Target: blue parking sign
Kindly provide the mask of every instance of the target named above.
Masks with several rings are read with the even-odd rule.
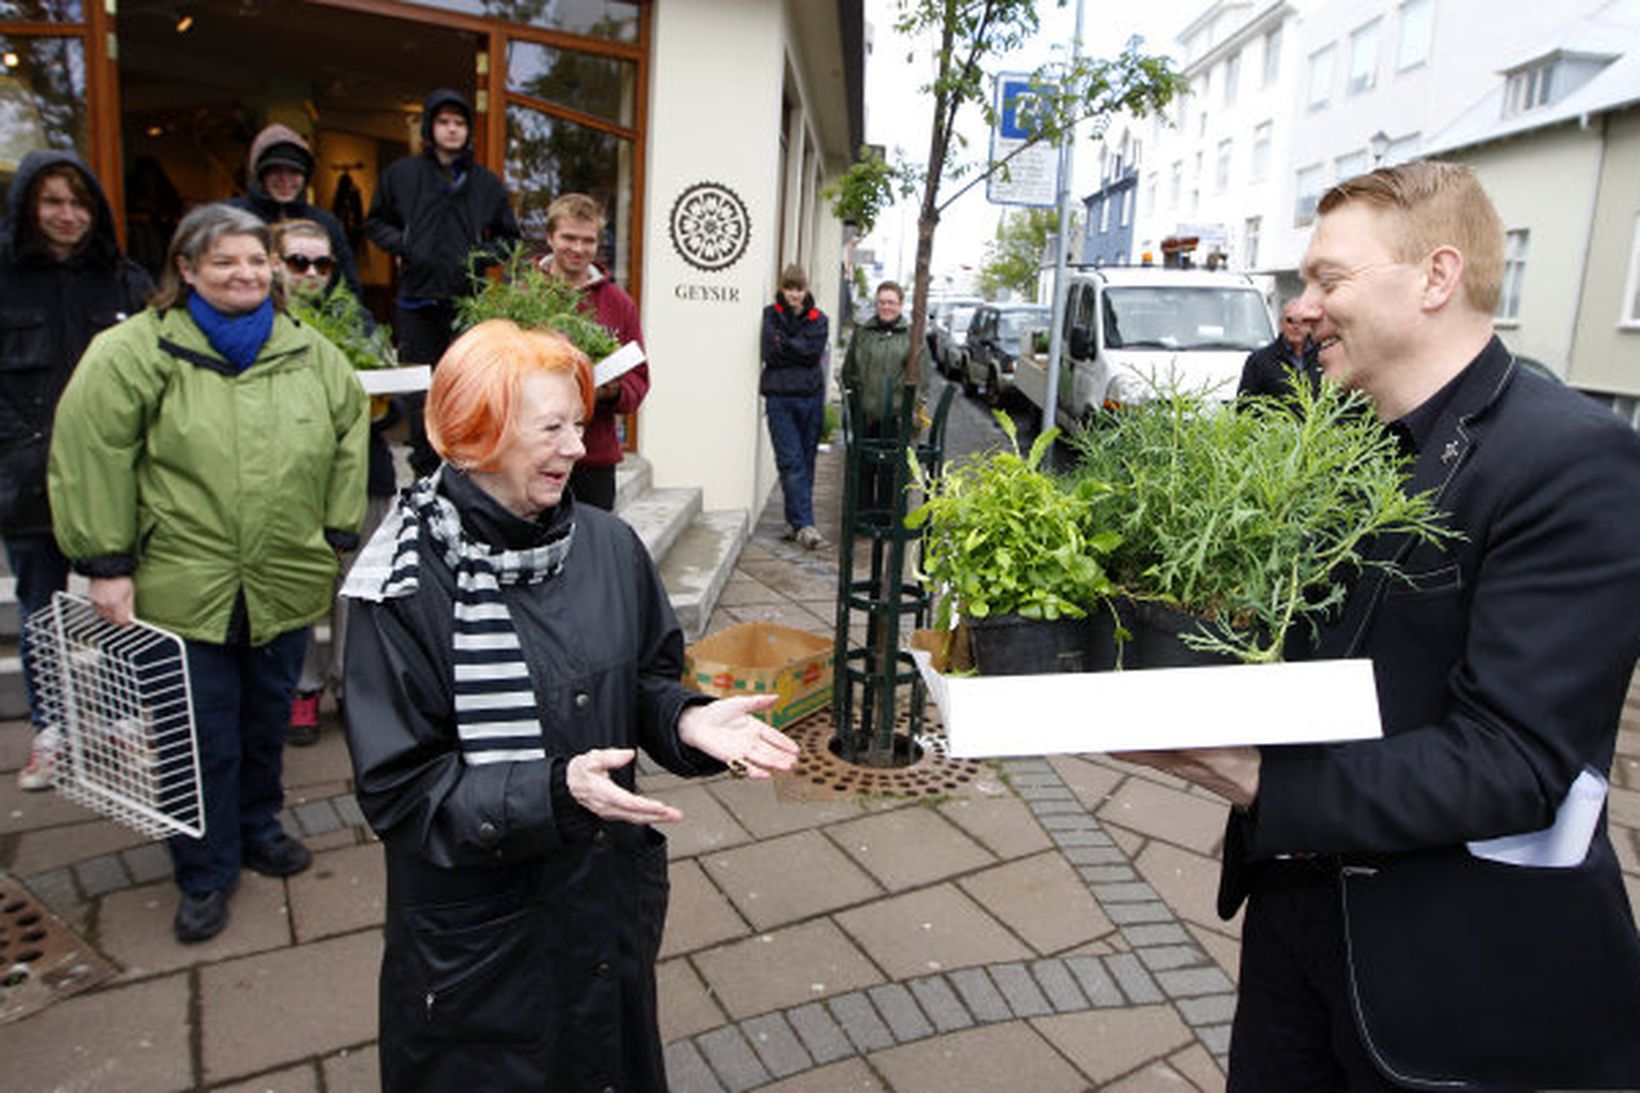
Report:
[[[1035,136],[1039,125],[1039,105],[1033,84],[1027,79],[1005,79],[1001,82],[1000,93],[1002,104],[999,135],[1005,139],[1029,141]]]

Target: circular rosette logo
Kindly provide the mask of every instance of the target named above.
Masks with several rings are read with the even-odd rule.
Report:
[[[670,214],[669,228],[674,247],[688,263],[703,271],[718,271],[728,268],[743,256],[749,244],[750,218],[745,204],[733,190],[717,182],[700,182],[684,190],[675,201]]]

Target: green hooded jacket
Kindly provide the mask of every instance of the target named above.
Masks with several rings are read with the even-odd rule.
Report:
[[[366,396],[342,352],[313,331],[278,312],[271,335],[252,366],[239,373],[211,348],[184,307],[150,309],[101,333],[92,341],[59,402],[50,454],[48,485],[56,538],[64,554],[92,576],[134,576],[136,617],[197,641],[225,642],[236,598],[243,592],[252,646],[311,623],[330,609],[338,567],[335,545],[347,545],[359,531],[365,509],[369,418]]]
[[[898,382],[902,380],[908,359],[910,346],[909,323],[902,314],[891,324],[884,324],[875,316],[855,328],[846,353],[841,376],[843,386],[858,391],[866,426],[874,431],[884,419],[883,386],[884,377],[896,377],[896,387],[891,390],[891,398],[898,398]],[[919,404],[925,401],[928,383],[925,367],[919,376],[918,391]]]

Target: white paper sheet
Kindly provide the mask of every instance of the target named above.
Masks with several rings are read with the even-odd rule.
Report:
[[[413,365],[395,368],[357,370],[355,374],[367,394],[373,396],[424,391],[430,386],[431,367],[427,365]]]
[[[619,377],[646,360],[646,355],[643,349],[636,341],[624,343],[621,348],[597,362],[594,368],[594,386],[598,387]]]

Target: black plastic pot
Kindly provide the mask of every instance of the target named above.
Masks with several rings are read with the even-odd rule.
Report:
[[[1143,668],[1186,667],[1239,663],[1238,659],[1228,654],[1194,649],[1183,641],[1180,635],[1199,631],[1202,621],[1200,617],[1160,602],[1143,600],[1134,602],[1132,656],[1123,659],[1127,667]]]
[[[1018,615],[1001,615],[965,620],[970,633],[976,667],[980,675],[1008,675],[1089,671],[1092,626],[1089,618],[1069,618],[1054,620],[1029,619]]]

